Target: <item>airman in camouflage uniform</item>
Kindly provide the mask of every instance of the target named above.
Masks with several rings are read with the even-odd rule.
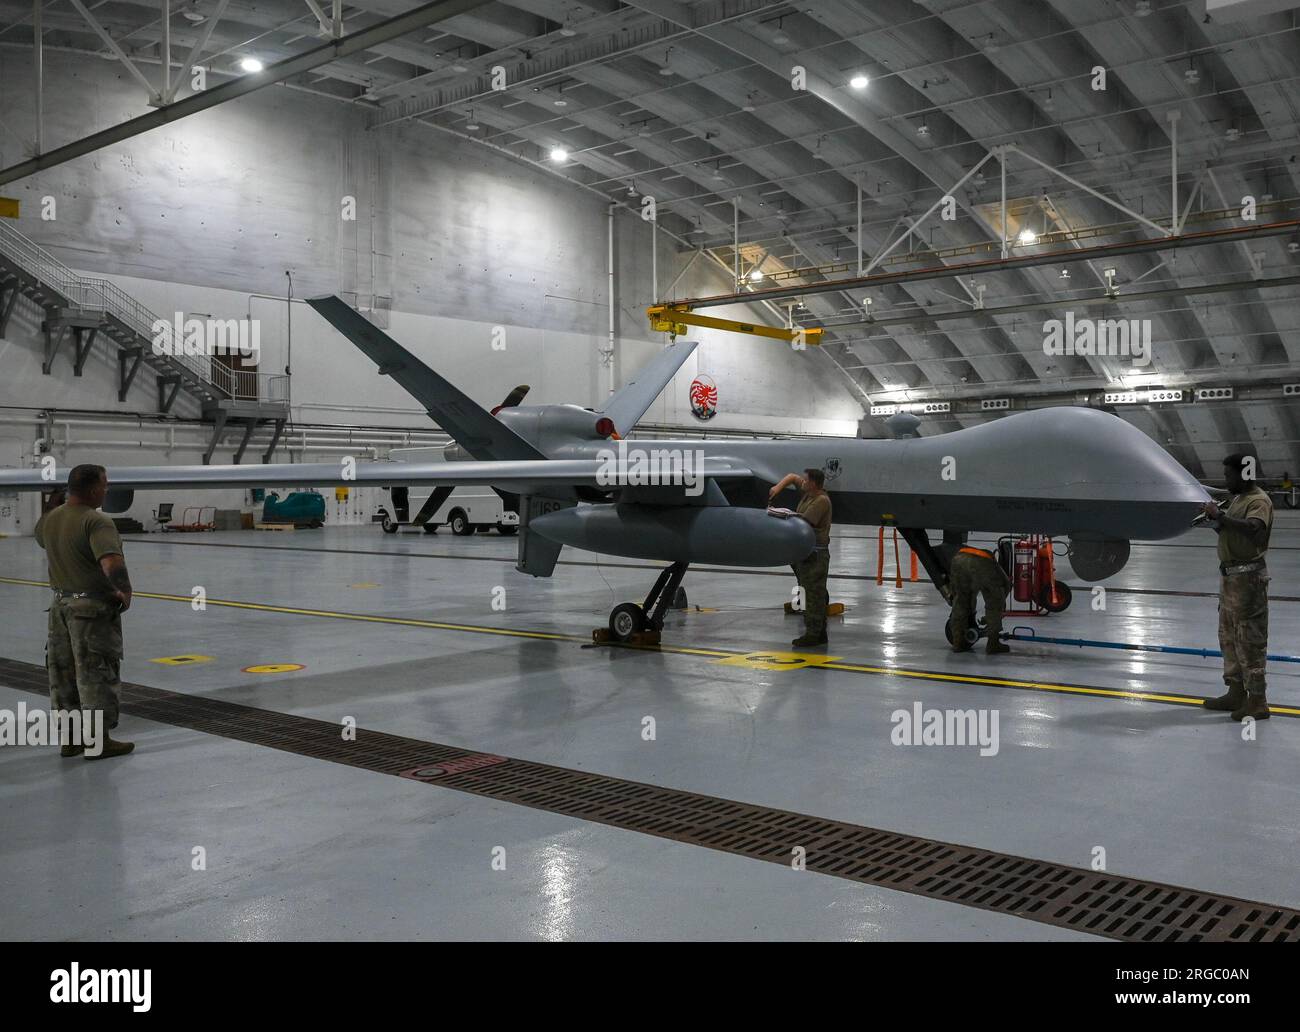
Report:
[[[70,471],[67,502],[49,505],[35,528],[36,541],[46,551],[53,598],[48,612],[47,667],[52,712],[79,712],[92,720],[97,712],[102,714],[103,741],[101,750],[86,753],[87,759],[124,755],[134,748],[133,743],[112,740],[106,733],[117,726],[119,713],[119,669],[123,651],[121,613],[130,606],[132,591],[124,560],[121,538],[111,519],[98,511],[107,491],[107,477],[103,467],[82,464]],[[64,741],[61,752],[65,758],[82,754],[86,745]],[[83,729],[94,726],[83,719]]]
[[[1224,663],[1223,677],[1229,692],[1205,703],[1206,710],[1231,711],[1231,718],[1238,721],[1250,717],[1260,721],[1271,716],[1266,699],[1265,673],[1268,637],[1268,576],[1265,559],[1273,522],[1273,504],[1267,493],[1258,485],[1254,458],[1237,453],[1224,459],[1225,478],[1232,498],[1224,509],[1212,502],[1202,507],[1218,537],[1218,556],[1220,564],[1219,637]]]
[[[949,569],[949,584],[952,594],[952,612],[950,620],[953,652],[970,651],[972,646],[966,641],[966,634],[976,614],[977,596],[983,597],[988,638],[985,652],[991,655],[1010,652],[1010,648],[1000,638],[1009,578],[991,552],[970,546],[960,549],[954,556]]]

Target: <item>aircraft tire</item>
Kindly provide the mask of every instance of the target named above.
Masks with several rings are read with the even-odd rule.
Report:
[[[613,609],[610,614],[609,623],[609,628],[612,639],[619,642],[629,642],[633,635],[645,629],[646,625],[646,616],[641,606],[635,603],[623,603]]]
[[[385,534],[395,534],[399,530],[398,526],[389,516],[385,515],[381,522],[381,528]]]

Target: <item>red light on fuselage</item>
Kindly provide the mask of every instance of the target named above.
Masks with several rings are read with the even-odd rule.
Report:
[[[595,429],[597,436],[606,439],[616,435],[616,429],[612,420],[607,417],[603,417],[596,422]]]

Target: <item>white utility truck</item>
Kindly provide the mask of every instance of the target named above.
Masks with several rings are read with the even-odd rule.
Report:
[[[488,531],[495,527],[501,535],[517,534],[520,518],[513,497],[508,494],[505,500],[490,487],[402,487],[385,488],[389,504],[380,506],[375,518],[385,533],[395,533],[403,526],[421,526],[426,533],[435,533],[440,526],[448,526],[454,534],[465,536]],[[445,462],[444,448],[432,447],[393,449],[389,457],[396,462]]]

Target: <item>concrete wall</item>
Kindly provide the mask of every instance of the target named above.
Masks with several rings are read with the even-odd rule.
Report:
[[[281,371],[287,362],[286,271],[298,297],[338,292],[363,308],[374,307],[390,333],[488,407],[518,383],[532,384],[531,402],[569,401],[598,407],[609,387],[597,354],[608,338],[607,209],[601,198],[522,163],[419,126],[367,134],[359,111],[282,86],[271,88],[1,188],[23,204],[17,228],[78,272],[110,278],[157,313],[259,319],[265,370]],[[687,390],[694,375],[708,373],[720,389],[719,427],[854,435],[861,410],[827,357],[745,337],[702,330],[700,349],[646,417],[656,422],[692,424]],[[421,409],[301,303],[293,305],[293,408],[295,420],[313,423],[427,427]],[[125,403],[116,401],[114,352],[101,344],[79,380],[62,354],[52,376],[41,375],[38,310],[22,300],[0,347],[0,404],[8,412],[41,407],[151,413],[155,406],[152,376],[142,372]],[[51,52],[46,63],[46,147],[52,147],[144,112],[142,89],[116,64]],[[650,226],[627,210],[616,214],[616,382],[620,383],[665,343],[647,329],[643,310],[653,299]],[[24,158],[32,134],[29,54],[5,47],[0,53],[0,94],[6,101],[0,165]],[[729,277],[702,257],[676,288],[677,296],[726,291]],[[33,439],[27,428],[0,423],[0,464],[21,462]],[[689,258],[661,233],[659,283],[665,288]],[[191,445],[164,452],[126,449],[133,463],[197,461]],[[59,458],[119,462],[117,451],[101,444]],[[506,350],[491,349],[492,329],[505,327]],[[346,198],[355,198],[356,220],[342,218]],[[763,319],[766,314],[741,310],[716,314]],[[181,402],[177,413],[194,417],[196,406]],[[41,217],[51,197],[54,218]]]

